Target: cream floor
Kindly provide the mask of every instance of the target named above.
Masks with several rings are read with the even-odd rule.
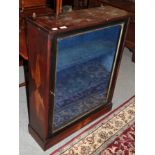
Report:
[[[20,115],[19,122],[19,138],[20,144],[19,149],[20,155],[49,155],[51,152],[65,143],[89,126],[92,124],[90,124],[88,125],[77,132],[73,134],[56,145],[44,152],[40,147],[30,135],[28,132],[28,116],[27,111],[26,94],[25,87],[21,87],[23,88],[19,88],[19,117]],[[131,60],[131,53],[126,47],[123,54],[123,58],[121,64],[117,81],[113,98],[113,109],[115,108],[131,97],[135,94],[135,65]],[[24,76],[23,67],[20,67],[19,72],[19,80],[20,82],[24,81]],[[94,121],[94,122],[98,120],[98,119]],[[103,117],[106,115],[102,116]]]

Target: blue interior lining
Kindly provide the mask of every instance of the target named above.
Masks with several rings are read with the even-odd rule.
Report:
[[[64,38],[58,39],[57,64],[56,69],[56,81],[54,111],[54,117],[53,126],[55,130],[59,128],[87,112],[100,105],[103,105],[106,95],[110,78],[113,63],[116,51],[119,33],[120,33],[121,27],[120,25],[116,25],[111,27],[101,29],[77,35]]]

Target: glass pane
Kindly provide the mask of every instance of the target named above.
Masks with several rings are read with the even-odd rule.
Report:
[[[121,25],[114,25],[114,26],[103,28],[82,33],[58,39],[57,63],[56,68],[56,80],[54,108],[53,125],[54,130],[59,129],[72,122],[98,107],[106,103],[106,94],[108,89],[108,85],[110,78],[113,63],[119,37],[121,28]]]

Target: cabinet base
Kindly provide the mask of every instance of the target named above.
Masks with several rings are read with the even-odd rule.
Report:
[[[28,128],[29,132],[31,135],[40,146],[45,152],[46,149],[46,141],[43,141],[39,135],[30,125],[29,123]]]
[[[63,131],[58,133],[59,134],[52,135],[51,139],[50,136],[47,140],[43,140],[36,131],[32,128],[30,124],[28,126],[29,132],[35,140],[40,146],[44,151],[48,149],[52,146],[64,139],[70,135],[78,130],[79,130],[83,127],[97,118],[103,115],[108,112],[112,109],[112,103],[110,103],[105,106],[101,108],[96,111],[95,111],[87,117],[74,124],[70,127],[68,129],[64,130]]]

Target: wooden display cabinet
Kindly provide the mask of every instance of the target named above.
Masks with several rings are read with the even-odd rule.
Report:
[[[29,59],[29,132],[44,150],[47,149],[100,116],[111,110],[112,106],[112,98],[114,90],[122,55],[128,22],[128,12],[109,6],[101,7],[74,11],[64,14],[60,14],[57,18],[53,15],[38,17],[35,18],[31,17],[27,18],[27,43]]]

